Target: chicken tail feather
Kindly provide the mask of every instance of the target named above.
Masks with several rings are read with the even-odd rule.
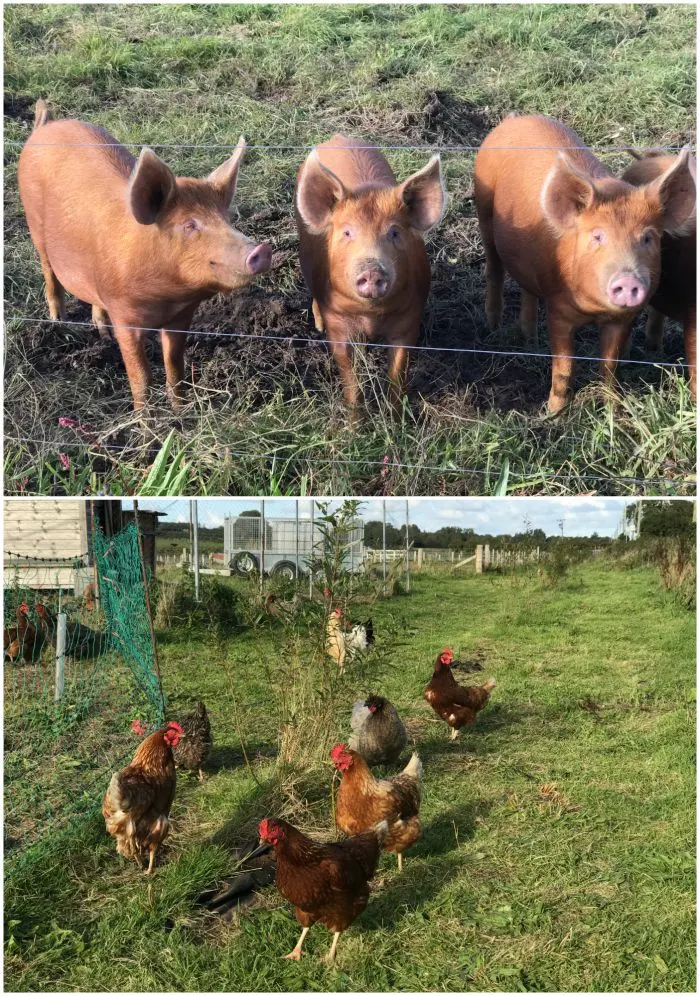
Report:
[[[414,752],[405,768],[403,770],[402,774],[410,776],[420,780],[423,775],[423,765],[418,754]]]

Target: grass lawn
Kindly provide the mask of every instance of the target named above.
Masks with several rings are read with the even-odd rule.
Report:
[[[313,927],[300,964],[281,960],[298,936],[292,908],[270,887],[234,925],[205,916],[192,902],[197,893],[233,869],[227,846],[251,836],[262,816],[297,807],[304,824],[331,833],[330,764],[312,770],[295,783],[296,800],[282,800],[274,765],[278,734],[274,685],[288,636],[280,623],[265,622],[221,643],[196,631],[172,630],[159,636],[163,676],[173,714],[201,695],[210,707],[216,740],[208,778],[202,785],[186,773],[179,778],[167,855],[150,885],[133,865],[122,864],[98,817],[83,826],[80,836],[6,890],[9,941],[6,948],[6,988],[27,990],[142,990],[693,991],[695,987],[695,617],[662,592],[652,569],[621,570],[607,561],[574,567],[567,578],[552,588],[535,576],[419,575],[411,594],[376,603],[372,610],[378,641],[372,660],[383,677],[379,685],[401,710],[425,765],[424,834],[398,875],[394,856],[383,856],[369,907],[341,939],[336,971],[318,963],[331,938],[323,926]],[[459,654],[485,650],[485,675],[499,682],[476,726],[453,743],[421,697],[433,658],[444,645]],[[349,709],[355,694],[369,690],[348,680],[334,735],[347,737]]]
[[[309,146],[339,130],[394,149],[386,153],[400,178],[424,164],[434,147],[477,146],[494,124],[510,111],[546,113],[565,120],[594,146],[678,146],[695,140],[695,9],[687,5],[612,5],[263,6],[185,5],[10,5],[5,8],[5,99],[6,487],[9,493],[133,493],[173,426],[171,460],[179,456],[186,466],[182,494],[294,494],[691,493],[695,468],[695,411],[682,372],[645,365],[623,365],[619,397],[599,385],[593,362],[578,362],[575,399],[566,413],[554,419],[542,414],[551,371],[549,359],[418,351],[411,362],[406,409],[393,418],[386,402],[386,358],[373,349],[357,359],[370,415],[358,434],[347,423],[338,376],[326,347],[308,321],[308,298],[301,282],[292,209],[294,178],[305,153],[300,148],[250,149],[242,169],[234,221],[246,234],[273,242],[275,268],[259,285],[233,298],[213,300],[198,310],[187,355],[192,400],[176,421],[159,395],[145,433],[131,412],[128,386],[118,350],[88,327],[17,321],[20,316],[47,319],[39,265],[27,232],[16,188],[17,145],[29,135],[36,98],[44,96],[59,116],[76,116],[103,125],[122,142],[185,147],[156,149],[179,174],[205,176],[227,152],[189,145],[234,145],[242,131],[253,146]],[[489,335],[483,312],[483,256],[472,196],[472,150],[443,154],[450,209],[428,240],[434,283],[420,342],[431,347],[507,351],[525,349],[516,332],[518,297],[514,283],[507,282],[504,330]],[[685,351],[678,326],[667,331],[663,360],[672,363]],[[577,354],[597,356],[598,334],[589,328],[577,338]],[[630,358],[647,361],[641,319],[635,327]],[[69,299],[68,320],[89,323],[90,307]],[[625,152],[600,153],[616,171],[630,160]],[[159,346],[154,352],[156,386],[165,382]],[[61,415],[82,423],[85,433],[58,427]],[[549,350],[542,315],[538,350]],[[163,473],[150,486],[167,494]],[[62,468],[59,452],[70,456],[70,469]],[[390,473],[379,476],[385,456]]]

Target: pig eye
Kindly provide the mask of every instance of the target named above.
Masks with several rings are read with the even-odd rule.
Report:
[[[401,231],[398,226],[392,225],[388,232],[388,237],[391,241],[396,242],[400,239],[401,235]]]
[[[193,234],[198,231],[200,227],[196,220],[192,219],[188,219],[183,225],[183,229],[185,233],[189,235]]]
[[[652,230],[648,230],[643,233],[641,240],[643,246],[648,247],[653,243],[655,234]]]
[[[353,232],[351,228],[346,225],[342,230],[342,237],[349,239],[353,237]]]
[[[605,240],[605,232],[601,229],[594,229],[591,234],[591,241],[595,244],[603,244]]]

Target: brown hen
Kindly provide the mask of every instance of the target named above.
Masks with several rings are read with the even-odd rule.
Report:
[[[130,765],[113,775],[103,801],[102,809],[107,831],[117,841],[117,852],[127,859],[134,859],[142,867],[147,853],[149,858],[146,874],[151,875],[157,852],[170,829],[169,814],[175,794],[176,778],[173,751],[183,733],[179,724],[171,722],[144,739],[138,748]],[[136,721],[132,726],[136,732],[143,732]]]
[[[402,854],[420,838],[422,831],[419,816],[423,767],[417,753],[413,754],[409,762],[402,772],[390,778],[380,779],[375,778],[362,756],[354,750],[349,750],[343,743],[332,748],[331,757],[334,765],[343,775],[336,803],[336,824],[345,834],[354,835],[365,831],[384,819],[388,824],[388,833],[383,844],[384,849],[397,854],[399,871],[403,866]]]
[[[459,729],[474,722],[479,711],[485,706],[496,683],[495,679],[490,679],[480,686],[461,686],[454,677],[450,669],[458,665],[450,649],[446,648],[438,655],[434,667],[433,676],[424,691],[424,697],[434,711],[452,728],[451,739],[456,739]]]
[[[325,960],[331,963],[335,960],[340,933],[346,930],[367,905],[369,897],[369,881],[376,872],[382,843],[387,833],[387,822],[383,821],[371,830],[340,842],[320,843],[314,841],[284,820],[264,819],[260,825],[260,839],[273,845],[276,853],[276,884],[280,893],[295,906],[295,915],[303,930],[295,948],[285,958],[300,960],[304,940],[311,926],[319,921],[334,933],[331,949]]]

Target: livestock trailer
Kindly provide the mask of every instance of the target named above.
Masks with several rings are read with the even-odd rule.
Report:
[[[262,562],[264,574],[281,576],[292,580],[309,572],[311,562],[323,558],[325,541],[320,523],[304,518],[283,518],[265,519],[263,532],[263,518],[256,516],[224,516],[224,562],[236,575],[249,576],[259,572]],[[364,523],[359,519],[354,519],[345,534],[342,567],[350,573],[359,573],[364,567]]]

